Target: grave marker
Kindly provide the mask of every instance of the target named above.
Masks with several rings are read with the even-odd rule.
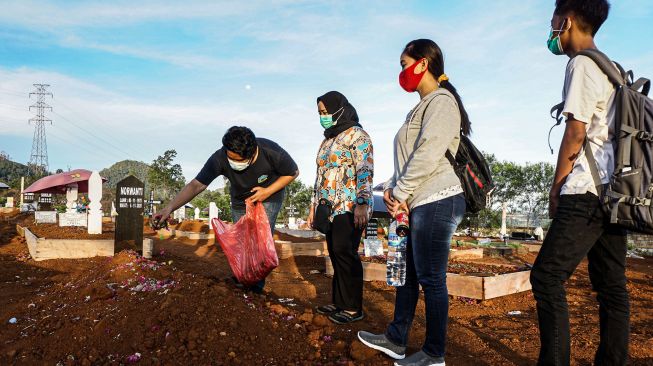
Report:
[[[218,218],[219,214],[219,210],[215,202],[210,202],[209,207],[209,226],[212,230],[213,228],[213,222],[212,222],[214,218]]]
[[[200,216],[199,217],[200,213],[200,209],[199,208],[195,208],[194,213],[194,218],[195,220],[199,220]]]
[[[102,219],[103,213],[101,208],[102,186],[102,179],[97,171],[93,171],[88,182],[89,190],[88,194],[90,202],[88,206],[88,234],[102,234]],[[76,188],[75,193],[76,195]]]
[[[59,213],[59,227],[72,226],[87,227],[88,222],[86,213],[71,212]]]
[[[35,211],[35,221],[37,224],[44,223],[52,223],[56,224],[57,222],[57,212],[55,211]]]
[[[12,197],[7,197],[7,201],[6,202],[5,207],[9,208],[13,208],[14,206],[14,198]]]
[[[149,210],[148,209],[147,215],[151,218],[156,211],[156,207],[155,204],[160,204],[163,202],[159,200],[154,200],[154,193],[152,189],[150,192],[150,198],[147,202]]]
[[[77,183],[74,183],[67,186],[66,187],[66,212],[70,213],[75,212],[76,212],[77,205],[78,191],[78,187]]]
[[[127,249],[142,251],[143,247],[143,225],[144,197],[144,183],[131,175],[118,182],[116,189],[117,215],[115,227],[115,252]]]
[[[378,236],[378,220],[376,219],[370,219],[366,227],[366,233],[365,237],[368,238],[377,238]]]
[[[39,195],[38,202],[38,209],[42,211],[51,211],[52,209],[53,198],[51,193],[42,193]]]

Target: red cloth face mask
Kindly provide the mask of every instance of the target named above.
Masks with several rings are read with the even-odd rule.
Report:
[[[405,91],[410,92],[415,92],[418,86],[426,71],[426,68],[420,73],[416,75],[414,71],[418,64],[420,64],[423,59],[420,59],[407,68],[403,70],[399,75],[399,84]]]

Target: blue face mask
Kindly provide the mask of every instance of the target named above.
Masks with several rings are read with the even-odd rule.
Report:
[[[552,26],[547,42],[547,46],[550,51],[555,55],[561,55],[565,54],[561,43],[560,36],[565,30],[563,28],[566,22],[566,19],[564,20],[559,30],[554,30]],[[557,36],[553,37],[554,32],[557,32],[559,34]]]
[[[334,123],[333,118],[333,114],[336,114],[342,110],[342,106],[339,110],[332,114],[326,115],[320,115],[320,123],[323,128],[326,129],[330,128],[337,124],[337,122],[340,117],[338,117]]]

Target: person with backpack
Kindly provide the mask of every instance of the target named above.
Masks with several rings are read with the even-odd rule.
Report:
[[[389,213],[394,216],[400,211],[409,212],[410,229],[407,245],[406,279],[404,285],[397,287],[393,322],[389,324],[384,333],[376,334],[364,331],[357,332],[359,340],[367,346],[383,352],[396,360],[395,365],[444,365],[449,303],[446,276],[451,239],[466,210],[466,203],[461,182],[449,158],[457,153],[462,135],[470,135],[471,124],[460,97],[444,71],[444,61],[442,51],[434,41],[427,39],[418,39],[408,43],[401,54],[400,62],[402,69],[398,79],[401,87],[408,92],[418,92],[421,100],[410,112],[394,139],[394,176],[385,184],[384,199]],[[426,319],[426,338],[420,351],[406,358],[406,347],[419,296],[420,285],[424,292]]]
[[[356,111],[344,95],[336,91],[331,91],[317,98],[317,105],[321,125],[324,129],[324,139],[320,145],[316,159],[317,172],[307,224],[325,234],[329,256],[334,272],[332,283],[332,302],[318,307],[316,311],[327,316],[329,320],[337,324],[348,324],[363,319],[363,268],[358,252],[363,231],[371,215],[373,207],[373,197],[372,190],[374,166],[372,141],[367,132],[362,128]]]
[[[599,197],[615,171],[615,87],[596,62],[585,54],[596,54],[595,35],[608,16],[610,4],[605,0],[557,0],[551,23],[551,30],[548,40],[548,48],[554,55],[567,55],[570,59],[566,70],[561,114],[566,118],[565,130],[559,151],[554,181],[550,193],[549,213],[553,220],[531,273],[531,283],[537,306],[541,346],[537,365],[570,365],[570,332],[568,308],[564,286],[583,258],[587,256],[589,276],[599,304],[600,341],[595,357],[595,365],[625,365],[627,361],[629,337],[629,301],[625,274],[627,243],[625,229],[610,223],[610,216],[603,211]],[[617,66],[609,62],[609,67],[617,73]]]

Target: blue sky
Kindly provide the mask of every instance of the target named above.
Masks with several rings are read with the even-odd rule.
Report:
[[[192,179],[212,152],[220,147],[220,138],[230,125],[248,125],[257,135],[278,141],[299,163],[302,182],[313,184],[315,166],[314,157],[322,137],[314,98],[330,90],[341,90],[357,109],[363,125],[373,138],[376,158],[376,183],[386,180],[392,172],[392,138],[408,112],[418,101],[418,95],[405,93],[397,84],[400,51],[410,39],[432,38],[445,52],[445,70],[464,99],[473,124],[473,140],[480,148],[503,159],[521,162],[556,161],[547,148],[547,133],[553,120],[547,115],[550,107],[560,101],[566,57],[551,55],[545,46],[554,1],[530,0],[468,1],[252,1],[242,2],[196,1],[138,1],[86,2],[3,0],[0,18],[0,148],[19,162],[28,162],[34,129],[26,122],[32,115],[27,109],[34,101],[27,98],[33,83],[49,83],[55,99],[49,100],[54,109],[47,130],[50,169],[82,168],[101,169],[126,158],[149,162],[168,149],[175,148],[187,179]],[[597,37],[599,47],[638,76],[653,77],[653,2],[649,0],[613,0],[612,13]],[[556,149],[563,131],[559,127],[551,137]]]

